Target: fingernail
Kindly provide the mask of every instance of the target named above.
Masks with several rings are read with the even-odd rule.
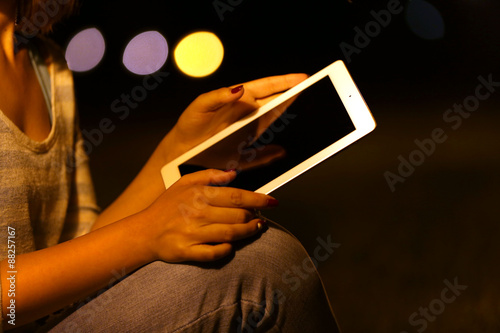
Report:
[[[258,221],[257,226],[258,230],[261,230],[266,223],[264,220],[259,220],[259,223]]]
[[[228,169],[223,172],[233,172],[237,170],[235,169]]]
[[[239,86],[232,88],[231,91],[232,94],[235,94],[239,92],[243,89],[243,85],[239,85]]]
[[[274,198],[269,198],[271,199],[268,199],[267,203],[267,207],[275,207],[279,205],[279,201],[278,200]]]

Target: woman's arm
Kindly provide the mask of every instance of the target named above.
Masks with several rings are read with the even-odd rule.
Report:
[[[8,263],[5,259],[1,264],[2,302],[5,328],[12,328],[7,322],[7,307],[11,299],[15,299],[16,313],[16,326],[30,322],[83,298],[104,287],[114,278],[117,272],[126,274],[141,266],[156,260],[171,262],[190,261],[207,261],[219,259],[229,254],[232,250],[231,242],[252,236],[260,231],[263,223],[250,214],[249,209],[256,208],[263,208],[274,205],[275,201],[267,195],[237,189],[211,186],[229,182],[236,176],[236,172],[225,172],[217,170],[206,170],[183,177],[145,210],[80,237],[49,248],[17,256],[16,260],[15,297],[9,297]]]
[[[20,326],[42,317],[91,294],[107,285],[113,277],[113,273],[120,272],[128,273],[146,263],[150,260],[144,231],[140,226],[140,216],[135,216],[75,239],[41,250],[16,256],[15,297],[9,297],[9,284],[6,278],[10,276],[7,260],[2,261],[1,265],[2,289],[2,303],[4,318],[4,328],[8,329]],[[15,302],[15,326],[10,325],[6,322],[11,319],[6,316],[12,298]]]
[[[223,88],[201,95],[191,103],[181,116],[174,127],[161,142],[139,174],[118,198],[106,209],[101,214],[94,225],[93,230],[135,213],[147,207],[164,191],[164,186],[161,178],[160,169],[166,164],[198,144],[202,142],[234,122],[275,98],[279,93],[293,87],[308,77],[304,74],[289,74],[287,75],[269,77],[244,83],[242,88],[238,86],[230,88]]]

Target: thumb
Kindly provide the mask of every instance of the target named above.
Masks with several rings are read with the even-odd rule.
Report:
[[[220,108],[226,104],[234,102],[238,100],[242,97],[244,93],[244,89],[243,85],[237,85],[239,86],[221,88],[216,90],[205,93],[199,96],[193,101],[192,106],[196,107],[199,111],[204,112],[210,112],[215,111]]]

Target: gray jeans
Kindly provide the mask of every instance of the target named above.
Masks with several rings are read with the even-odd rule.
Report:
[[[171,264],[162,262],[154,262],[137,270],[75,311],[50,331],[55,332],[210,332],[338,332],[337,326],[321,281],[316,270],[306,276],[293,276],[293,266],[303,266],[305,261],[311,260],[296,238],[281,230],[271,226],[256,239],[240,242],[233,256],[216,262],[204,263]]]

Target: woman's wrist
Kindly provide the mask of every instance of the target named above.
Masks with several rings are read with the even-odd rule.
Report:
[[[132,267],[143,266],[157,260],[156,252],[154,246],[155,232],[152,227],[148,216],[147,210],[145,210],[127,217],[108,226],[118,230],[113,233],[123,240],[123,246],[128,249],[124,251],[130,255],[130,263],[124,265],[126,266],[130,265]]]
[[[154,228],[154,216],[151,214],[149,208],[142,211],[129,217],[127,222],[132,225],[131,230],[135,231],[137,236],[135,240],[137,241],[136,245],[138,249],[138,257],[144,264],[148,264],[159,259],[157,248],[157,242],[159,231]]]
[[[177,126],[174,126],[163,139],[158,146],[156,150],[159,153],[162,165],[164,165],[170,162],[183,154],[187,151],[193,147],[183,140],[177,130]]]

